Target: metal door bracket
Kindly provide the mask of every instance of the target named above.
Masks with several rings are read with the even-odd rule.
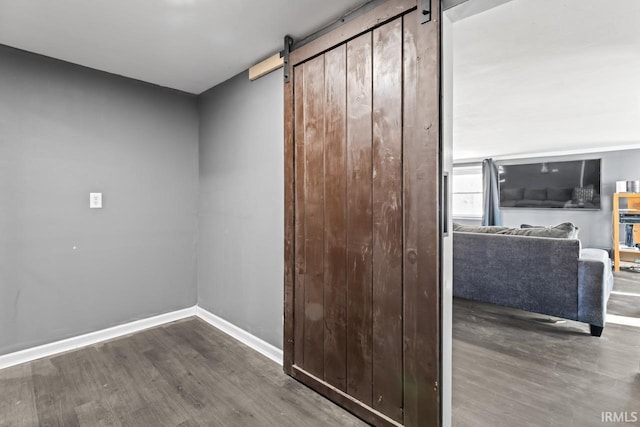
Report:
[[[284,39],[283,61],[284,71],[284,83],[289,83],[290,79],[290,55],[291,47],[293,44],[293,38],[287,34]]]
[[[420,11],[421,15],[421,23],[423,24],[429,22],[431,19],[431,0],[421,0],[421,7]]]

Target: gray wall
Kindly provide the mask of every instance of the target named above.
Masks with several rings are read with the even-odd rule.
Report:
[[[502,209],[502,216],[503,224],[508,226],[517,227],[524,223],[539,225],[554,225],[564,222],[572,222],[580,228],[579,236],[583,247],[612,248],[612,197],[615,191],[615,181],[640,180],[640,149],[633,150],[615,151],[577,155],[505,160],[498,161],[497,164],[508,164],[531,163],[596,158],[602,158],[601,186],[602,209],[598,211],[589,211],[553,209]],[[467,221],[455,220],[461,223],[473,223],[473,221]],[[480,224],[480,220],[474,223]]]
[[[453,220],[456,224],[467,225],[481,225],[481,219],[461,218],[455,218],[454,216]]]
[[[195,97],[0,46],[0,354],[7,353],[146,317],[194,305],[196,301],[197,213],[198,187],[198,117]],[[103,192],[104,209],[89,210],[88,199],[91,191]]]
[[[277,347],[282,348],[284,199],[283,106],[282,71],[277,71],[253,82],[249,81],[244,72],[207,92],[200,98],[200,230],[198,276],[198,304],[204,308]]]

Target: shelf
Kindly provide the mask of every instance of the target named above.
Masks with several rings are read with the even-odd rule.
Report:
[[[640,251],[639,249],[627,248],[621,248],[620,247],[619,252],[624,253],[632,253],[640,255]]]
[[[621,224],[627,227],[632,224],[634,238],[637,242],[640,237],[640,193],[615,193],[613,199],[613,240],[614,244],[613,257],[615,271],[619,271],[621,266],[627,267],[631,266],[640,267],[640,249],[628,246],[618,243],[625,239],[621,239]],[[621,202],[621,199],[626,199],[626,202]],[[622,209],[620,205],[624,206]]]
[[[634,262],[621,260],[619,263],[619,267],[626,268],[624,267],[630,268],[639,267],[640,265],[640,263],[636,263]]]

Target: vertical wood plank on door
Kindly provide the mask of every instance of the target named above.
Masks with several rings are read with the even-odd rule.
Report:
[[[304,367],[304,336],[305,302],[305,278],[306,274],[305,249],[305,176],[305,165],[306,161],[305,150],[304,95],[304,63],[294,68],[294,105],[295,159],[295,215],[294,238],[295,253],[294,298],[294,351],[293,364]]]
[[[416,399],[407,408],[414,412],[416,418],[405,425],[414,426],[437,424],[440,420],[440,346],[435,344],[440,342],[440,259],[439,248],[440,238],[439,189],[441,173],[440,168],[440,77],[440,2],[433,0],[431,4],[432,21],[415,27],[415,40],[417,61],[415,90],[410,92],[416,97],[415,120],[416,137],[413,153],[416,161],[412,177],[415,193],[417,250],[416,248],[417,280],[416,290],[406,297],[406,301],[413,299],[415,309],[411,317],[405,313],[408,322],[414,322],[415,336],[410,345],[408,357],[412,358],[415,370],[412,380],[416,383]]]
[[[373,408],[399,422],[403,421],[403,378],[402,355],[403,348],[402,301],[402,257],[403,251],[402,232],[403,228],[402,181],[402,19],[398,19],[373,31]]]
[[[416,112],[419,122],[420,133],[417,138],[422,144],[417,155],[424,168],[418,175],[416,182],[419,187],[419,194],[418,249],[419,256],[418,281],[420,288],[417,301],[416,322],[418,331],[415,343],[419,400],[417,425],[426,425],[440,420],[440,352],[440,277],[440,225],[439,202],[441,177],[440,160],[440,104],[434,100],[440,100],[440,22],[433,18],[429,23],[419,26],[417,42],[417,55],[421,64],[418,68],[417,89],[415,93],[418,100],[429,100],[429,102],[419,102]],[[431,0],[431,12],[433,17],[440,17],[440,1]]]
[[[294,178],[295,169],[294,164],[294,124],[295,118],[293,106],[294,100],[294,82],[284,84],[284,103],[285,107],[284,122],[284,239],[284,305],[283,368],[287,374],[291,375],[291,369],[294,359],[294,314],[295,298],[294,285],[295,269],[294,238],[295,234],[294,229],[295,225],[294,210],[295,197]]]
[[[417,332],[415,321],[416,317],[419,285],[418,281],[417,258],[418,210],[417,196],[416,173],[420,166],[416,156],[406,156],[403,160],[404,191],[404,241],[405,245],[403,266],[404,272],[404,282],[403,291],[404,311],[403,316],[405,341],[404,342],[404,421],[406,425],[416,426],[418,418],[418,386],[416,378],[418,360],[414,357]],[[403,109],[405,113],[403,121],[403,149],[405,153],[417,152],[419,144],[416,116],[417,103],[415,92],[417,88],[416,34],[418,22],[417,11],[403,16],[403,92]]]
[[[325,54],[325,224],[326,239],[324,284],[325,294],[324,365],[325,381],[346,392],[346,237],[347,233],[346,222],[346,66],[346,46],[342,45]]]
[[[310,373],[320,378],[324,378],[324,264],[325,230],[324,133],[324,54],[304,64],[305,73],[303,85],[304,89],[304,134],[306,157],[306,193],[305,197],[306,209],[306,239],[305,311],[304,346],[304,368]]]
[[[372,112],[372,34],[367,33],[347,43],[347,252],[347,393],[370,407],[372,403],[372,332],[371,328],[372,244],[372,162],[371,158],[372,136],[371,126]]]

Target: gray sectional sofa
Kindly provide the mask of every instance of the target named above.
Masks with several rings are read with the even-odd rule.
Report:
[[[454,296],[578,321],[590,324],[591,335],[600,336],[605,325],[607,301],[613,286],[613,277],[609,255],[602,249],[582,249],[580,241],[574,238],[555,238],[508,234],[498,226],[491,230],[465,232],[465,227],[454,227],[453,239],[454,249]]]

